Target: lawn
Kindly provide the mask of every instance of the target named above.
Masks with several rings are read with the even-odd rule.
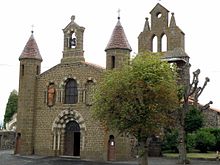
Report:
[[[216,159],[217,154],[214,152],[209,152],[207,153],[188,153],[187,156],[189,158],[194,158],[209,159]],[[180,155],[177,153],[163,153],[163,156],[167,157],[174,158],[178,157]],[[220,155],[219,156],[220,158]]]

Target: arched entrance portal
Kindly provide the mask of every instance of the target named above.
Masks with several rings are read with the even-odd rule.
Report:
[[[58,156],[59,155],[76,156],[80,156],[81,154],[79,153],[83,153],[85,144],[85,133],[86,129],[85,122],[81,114],[75,110],[69,109],[68,110],[64,110],[59,113],[55,119],[53,123],[52,128],[53,139],[52,144],[54,152],[54,155]]]
[[[64,155],[73,156],[80,156],[80,128],[79,124],[75,121],[69,121],[66,125],[65,129],[65,133],[64,138],[65,139],[64,144]]]

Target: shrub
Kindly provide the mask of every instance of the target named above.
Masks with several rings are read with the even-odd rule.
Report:
[[[194,149],[195,149],[196,144],[195,139],[196,141],[196,134],[194,133],[191,133],[187,134],[187,149],[189,152],[193,150]]]
[[[211,147],[211,150],[214,151],[220,151],[220,129],[218,128],[205,128],[206,131],[208,131],[215,136],[216,140],[216,145]]]
[[[164,138],[162,146],[162,150],[168,150],[172,152],[178,152],[178,147],[177,149],[178,143],[178,131],[176,130],[170,130],[166,132]]]
[[[215,136],[208,131],[204,129],[201,129],[197,131],[196,134],[195,140],[196,142],[196,149],[198,149],[201,151],[199,152],[206,153],[211,147],[215,146],[216,142],[216,140]]]

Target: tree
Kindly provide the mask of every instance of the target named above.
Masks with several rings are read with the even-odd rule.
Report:
[[[197,69],[197,70],[193,72],[193,75],[192,82],[185,86],[184,87],[182,94],[183,99],[181,108],[179,108],[178,115],[180,123],[179,124],[179,143],[178,147],[179,153],[179,164],[188,164],[189,162],[189,160],[187,160],[186,143],[186,132],[185,130],[186,126],[185,122],[186,114],[189,110],[189,102],[190,98],[193,99],[194,106],[198,107],[198,99],[200,95],[201,95],[207,84],[210,80],[207,76],[205,79],[205,81],[202,87],[198,87],[199,81],[199,79],[200,69]],[[212,103],[212,101],[211,101],[204,106],[200,108],[202,109],[200,110],[205,110],[209,108]]]
[[[195,134],[192,134],[195,132],[200,129],[203,125],[204,121],[204,117],[201,111],[198,109],[193,105],[189,105],[189,110],[190,111],[186,112],[185,121],[186,142],[187,142],[186,147],[187,150],[193,149],[195,146]],[[177,129],[168,129],[165,133],[163,144],[163,149],[168,150],[175,151],[177,150],[178,142],[178,133]]]
[[[176,80],[176,72],[174,68],[171,68],[167,62],[161,60],[158,54],[149,53],[142,55],[137,55],[130,65],[125,65],[123,68],[107,71],[96,90],[93,110],[96,117],[110,129],[114,129],[121,133],[128,133],[136,137],[142,148],[143,153],[141,161],[143,165],[147,165],[148,153],[148,148],[149,137],[156,134],[160,133],[162,128],[173,123],[175,109],[179,104],[179,100],[177,94],[178,88]]]
[[[13,115],[17,112],[18,100],[18,94],[16,90],[13,90],[10,94],[6,107],[5,113],[4,116],[4,129],[6,124],[6,123],[10,121]]]

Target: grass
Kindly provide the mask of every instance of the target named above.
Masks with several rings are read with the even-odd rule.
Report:
[[[216,159],[216,155],[217,156],[215,152],[210,152],[206,153],[187,153],[187,157],[190,158],[194,158],[209,159]],[[163,154],[165,157],[176,158],[180,155],[177,153],[165,153]]]

